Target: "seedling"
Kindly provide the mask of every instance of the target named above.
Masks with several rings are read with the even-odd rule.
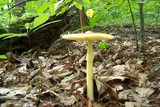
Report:
[[[3,60],[8,58],[4,55],[0,55],[0,60]]]
[[[107,49],[111,47],[112,45],[106,42],[100,42],[98,45],[99,48],[103,49]]]

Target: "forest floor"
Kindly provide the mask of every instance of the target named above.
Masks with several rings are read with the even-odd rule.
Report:
[[[0,61],[0,101],[1,107],[86,107],[87,102],[86,93],[86,86],[84,81],[86,74],[86,42],[70,41],[60,39],[52,44],[48,50],[41,50],[30,53],[29,52],[19,56],[15,55],[7,60]],[[134,30],[131,28],[98,28],[94,31],[101,32],[110,33],[117,37],[116,39],[107,42],[113,45],[108,49],[103,49],[95,48],[98,44],[99,41],[95,42],[94,53],[95,56],[94,61],[94,78],[96,85],[94,85],[94,89],[97,89],[97,93],[95,93],[95,102],[93,103],[94,107],[160,107],[160,29],[158,32],[158,28],[154,28],[146,27],[144,33],[146,40],[146,49],[144,53],[140,51],[136,51],[136,48],[134,36]],[[139,36],[139,30],[138,33]]]

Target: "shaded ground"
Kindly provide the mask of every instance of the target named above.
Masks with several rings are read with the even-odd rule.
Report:
[[[86,62],[85,58],[86,54],[86,42],[82,43],[73,41],[67,41],[62,39],[58,39],[55,43],[51,45],[49,51],[40,50],[36,52],[32,53],[27,53],[20,56],[11,57],[7,60],[0,62],[0,99],[1,107],[60,107],[85,107],[87,102],[85,84],[82,79],[84,79],[86,74]],[[145,28],[145,35],[147,43],[146,53],[136,52],[135,49],[134,33],[132,28],[104,28],[102,29],[94,29],[97,31],[111,33],[119,38],[108,42],[113,46],[108,49],[101,49],[95,48],[94,71],[94,78],[97,85],[98,93],[95,94],[95,100],[94,107],[160,107],[160,31],[158,31],[158,28]],[[71,88],[72,84],[78,80],[81,82],[77,82],[74,87]],[[95,42],[96,47],[98,42]]]

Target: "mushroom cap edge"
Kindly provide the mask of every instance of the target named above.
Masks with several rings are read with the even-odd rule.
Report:
[[[114,38],[115,37],[109,34],[101,33],[80,33],[78,34],[70,34],[62,35],[63,40],[64,39],[71,40],[77,40],[84,41],[87,40],[85,41],[90,40],[110,40]]]

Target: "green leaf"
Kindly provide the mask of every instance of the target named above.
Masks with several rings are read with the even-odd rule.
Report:
[[[82,10],[82,5],[81,5],[78,3],[74,1],[73,3],[77,9],[78,8],[80,10]]]
[[[93,28],[90,26],[85,26],[81,28],[76,30],[76,31],[83,30],[88,30]]]
[[[100,42],[98,45],[99,48],[103,49],[107,49],[111,47],[112,45],[106,42]]]
[[[30,28],[30,23],[25,23],[25,26],[27,29]]]
[[[56,85],[54,88],[53,86],[50,90],[54,92],[60,90]]]
[[[43,14],[38,17],[34,19],[33,24],[33,28],[32,29],[37,27],[38,26],[42,24],[48,20],[50,15],[48,13],[44,13],[46,14]]]
[[[52,14],[53,16],[55,12],[54,8],[54,4],[52,3],[49,4],[49,9]]]
[[[94,27],[96,23],[102,16],[102,14],[98,15],[100,14],[97,15],[91,19],[89,25],[90,27]]]
[[[109,2],[113,2],[113,0],[101,0],[101,1],[109,3]]]
[[[70,6],[71,0],[65,0],[62,2],[63,1],[59,1],[56,3],[54,5],[55,12],[57,12],[57,14],[61,13],[59,14],[63,13],[64,11],[64,10],[68,10],[69,6]],[[62,12],[62,11],[63,11],[63,12]]]
[[[91,5],[91,1],[89,0],[82,0],[83,2],[84,3],[88,5]]]
[[[50,2],[55,3],[58,1],[56,0],[50,0]]]
[[[2,38],[13,35],[15,33],[3,33],[5,34],[0,34],[0,38]]]
[[[118,4],[118,8],[122,6],[125,2],[127,0],[123,0]]]
[[[40,4],[40,2],[36,1],[29,1],[31,2],[27,2],[25,6],[24,5],[26,12],[28,12],[36,14]]]
[[[79,9],[82,10],[82,6],[86,7],[90,8],[89,7],[91,4],[90,0],[82,0],[84,1],[80,0],[74,0],[73,4]]]
[[[107,10],[113,7],[117,7],[119,5],[115,4],[110,4],[106,6],[105,5],[105,9],[107,9]]]
[[[32,29],[33,27],[33,23],[25,23],[26,30],[27,29]]]
[[[35,77],[34,80],[34,81],[39,82],[40,80],[40,78],[39,77]]]
[[[12,33],[11,34],[5,37],[4,39],[7,39],[15,37],[25,37],[23,36],[27,37],[28,36],[27,33],[18,34]]]
[[[47,10],[50,4],[51,3],[46,2],[48,3],[45,3],[41,6],[39,8],[37,12],[37,15],[39,15],[45,12],[45,10]]]
[[[32,31],[27,34],[30,35],[39,29],[48,25],[62,21],[63,20],[56,20],[54,21],[48,22],[44,24],[42,24],[36,28]]]
[[[64,83],[70,81],[78,76],[76,75],[72,74],[74,75],[67,76],[60,82]]]
[[[61,11],[56,14],[57,16],[65,12],[68,8],[66,5],[65,7],[64,7],[60,10]]]
[[[160,0],[149,0],[151,3],[152,1],[156,2],[160,2]],[[148,0],[147,0],[147,1],[148,1]]]
[[[18,34],[12,33],[3,33],[5,34],[0,34],[0,38],[6,39],[10,38],[17,37],[27,36],[27,33]]]
[[[4,0],[0,0],[0,4],[4,2]]]
[[[8,58],[4,55],[0,55],[0,59],[6,59]]]

